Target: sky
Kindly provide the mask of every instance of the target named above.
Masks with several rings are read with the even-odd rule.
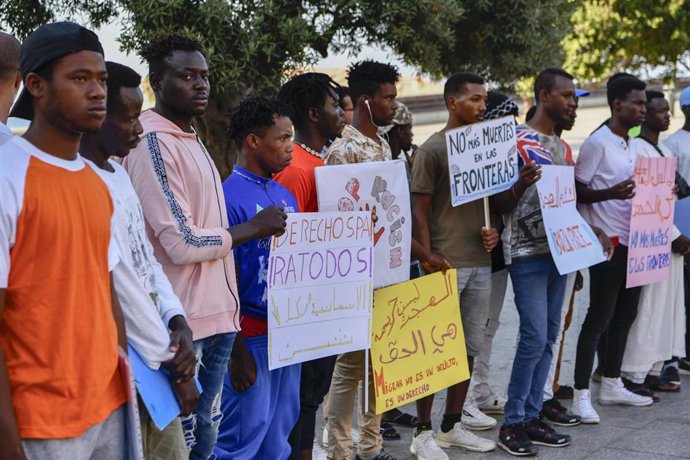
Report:
[[[326,58],[317,63],[316,67],[346,67],[351,62],[367,58],[391,63],[397,66],[404,76],[413,76],[416,72],[415,68],[404,64],[402,60],[392,50],[379,47],[367,46],[357,55],[352,57],[342,53],[336,54],[332,53]],[[94,31],[99,35],[107,60],[115,61],[133,68],[139,73],[143,75],[147,74],[146,66],[142,64],[139,57],[135,54],[128,55],[119,50],[120,44],[117,40],[120,34],[120,23],[112,23]]]

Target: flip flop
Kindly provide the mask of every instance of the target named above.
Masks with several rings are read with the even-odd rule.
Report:
[[[396,425],[415,428],[418,423],[418,418],[408,413],[400,412],[401,413],[392,418],[386,418],[385,422]]]
[[[401,439],[401,435],[397,431],[390,423],[381,423],[380,429],[380,433],[384,441],[388,441],[399,440]]]

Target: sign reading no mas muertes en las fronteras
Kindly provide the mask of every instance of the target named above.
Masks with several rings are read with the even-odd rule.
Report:
[[[465,126],[446,132],[446,139],[450,180],[452,205],[456,206],[498,193],[510,188],[517,178],[517,155],[515,121],[513,115],[502,118]]]

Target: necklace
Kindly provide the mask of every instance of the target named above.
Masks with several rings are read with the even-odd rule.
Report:
[[[322,159],[322,155],[309,147],[302,143],[298,143],[299,146],[312,155],[318,157],[316,158]]]

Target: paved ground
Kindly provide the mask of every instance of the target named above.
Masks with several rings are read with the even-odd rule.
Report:
[[[574,438],[571,446],[559,449],[541,447],[539,457],[543,459],[612,459],[634,460],[690,458],[690,450],[687,443],[690,435],[690,377],[683,376],[683,390],[676,394],[661,394],[661,401],[647,408],[637,408],[594,405],[602,420],[600,425],[582,425],[561,430]],[[495,338],[491,375],[494,387],[500,394],[505,394],[515,349],[518,319],[513,300],[512,289],[509,285],[501,318],[501,325]],[[588,285],[586,280],[585,288],[577,295],[573,325],[566,337],[561,383],[572,384],[574,361],[574,351],[580,326],[584,318],[588,302]],[[385,449],[401,460],[406,460],[415,458],[408,452],[413,430],[400,428],[403,440],[385,443]],[[512,458],[500,449],[490,454],[472,454],[456,450],[447,450],[450,459]],[[436,399],[433,421],[435,428],[439,427],[444,405],[444,395]],[[477,433],[482,436],[496,440],[497,429]],[[406,411],[415,414],[415,408],[414,404],[403,407]],[[598,392],[598,384],[594,384],[592,389],[595,399]],[[321,460],[326,458],[322,453],[317,453],[313,458]],[[319,431],[323,425],[323,419],[319,415]],[[503,420],[498,417],[499,426]]]

